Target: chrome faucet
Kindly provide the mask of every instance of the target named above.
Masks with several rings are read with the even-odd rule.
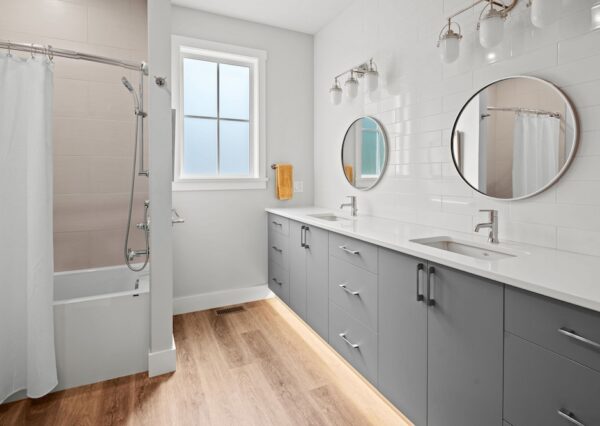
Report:
[[[475,228],[475,232],[479,232],[482,228],[489,228],[488,242],[495,244],[499,244],[498,233],[498,210],[493,210],[487,209],[489,210],[480,210],[480,212],[485,212],[489,213],[489,223],[483,223],[477,224]]]
[[[340,205],[340,209],[342,209],[345,207],[350,207],[351,209],[351,215],[356,218],[358,212],[357,205],[357,200],[356,196],[347,196],[350,200],[351,201],[347,203],[343,203]]]

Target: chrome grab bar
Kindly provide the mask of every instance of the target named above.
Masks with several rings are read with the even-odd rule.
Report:
[[[600,343],[593,341],[582,336],[578,334],[573,330],[568,329],[564,327],[558,328],[558,332],[570,338],[578,341],[588,345],[598,350],[600,350]]]
[[[359,296],[361,292],[357,291],[353,291],[347,288],[347,283],[343,283],[338,285],[340,286],[339,287],[349,294],[355,296]]]
[[[180,216],[176,209],[172,208],[171,210],[172,214],[172,224],[177,224],[184,223],[185,221],[185,219]]]
[[[563,409],[559,409],[556,413],[574,425],[579,426],[586,426],[575,418],[574,414]]]
[[[361,253],[358,251],[349,249],[344,245],[340,246],[339,245],[339,250],[340,249],[350,254],[354,255],[358,255]]]
[[[346,333],[340,333],[339,335],[348,345],[354,349],[358,349],[360,345],[352,343],[346,336]]]

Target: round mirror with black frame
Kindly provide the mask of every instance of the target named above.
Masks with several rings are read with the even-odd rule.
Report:
[[[361,190],[368,190],[374,187],[381,179],[386,169],[388,154],[388,142],[386,133],[383,127],[376,119],[367,116],[355,120],[349,127],[345,135],[341,151],[342,171],[347,181],[355,188]]]
[[[451,143],[453,160],[458,172],[465,182],[480,193],[496,199],[515,200],[527,198],[543,192],[555,183],[565,172],[574,158],[578,142],[578,123],[576,113],[569,99],[555,85],[539,78],[526,76],[517,76],[498,80],[486,86],[472,96],[461,110],[454,124]]]

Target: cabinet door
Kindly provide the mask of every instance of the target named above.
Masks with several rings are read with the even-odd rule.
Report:
[[[306,266],[306,286],[307,292],[306,319],[308,323],[323,339],[328,340],[328,324],[329,320],[328,293],[328,272],[329,266],[328,261],[329,257],[328,253],[329,247],[329,234],[327,231],[313,227],[308,227],[307,231]]]
[[[289,246],[290,284],[290,294],[289,305],[292,309],[297,314],[306,321],[306,250],[303,244],[305,236],[304,233],[304,225],[298,222],[290,221],[289,230],[290,235]]]
[[[426,425],[427,405],[427,306],[424,300],[417,300],[417,295],[424,292],[426,279],[425,262],[399,253],[384,249],[379,250],[379,390],[417,426]]]
[[[485,426],[502,425],[503,355],[503,285],[438,265],[430,265],[435,268],[430,277],[430,289],[429,298],[436,303],[428,308],[428,426]]]

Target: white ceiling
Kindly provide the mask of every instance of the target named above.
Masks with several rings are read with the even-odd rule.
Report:
[[[317,32],[347,7],[351,4],[353,0],[172,0],[172,4],[201,10],[213,13],[287,29],[313,34]]]

